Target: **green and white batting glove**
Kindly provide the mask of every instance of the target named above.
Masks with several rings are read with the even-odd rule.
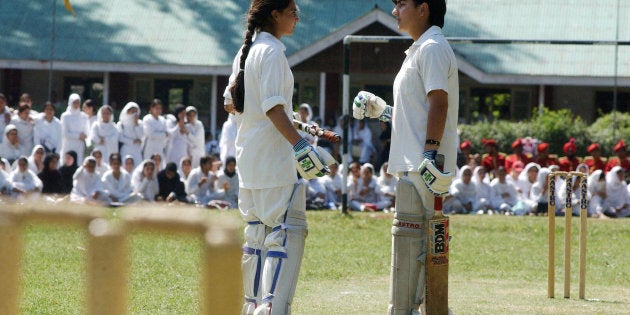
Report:
[[[424,159],[419,168],[420,175],[428,190],[436,196],[441,196],[447,194],[453,177],[450,171],[445,173],[438,169],[435,163],[435,159],[437,152],[436,150],[429,150],[424,152]]]
[[[354,99],[353,104],[353,117],[360,120],[366,117],[371,118],[377,118],[382,121],[386,122],[391,120],[391,106],[387,105],[385,101],[381,98],[377,96],[372,93],[364,91],[360,91]]]
[[[295,153],[296,167],[300,175],[307,180],[319,177],[322,177],[330,173],[330,171],[316,150],[302,137],[293,147]]]

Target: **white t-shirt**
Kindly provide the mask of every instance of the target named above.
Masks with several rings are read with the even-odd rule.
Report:
[[[34,143],[35,145],[39,144],[44,146],[50,150],[53,150],[58,153],[61,149],[61,124],[58,118],[54,117],[49,121],[46,120],[42,114],[39,119],[35,120],[34,137]]]
[[[394,98],[391,147],[390,151],[388,172],[392,174],[408,171],[417,172],[423,158],[429,107],[428,92],[435,90],[443,90],[448,93],[448,109],[444,131],[439,149],[438,154],[445,154],[445,171],[456,172],[456,155],[458,143],[457,124],[459,101],[458,70],[456,58],[450,46],[444,37],[439,27],[433,25],[406,51],[407,56],[394,82],[393,90]]]
[[[279,39],[266,32],[259,32],[255,38],[245,64],[245,100],[243,113],[236,115],[235,119],[238,131],[235,144],[239,178],[241,187],[249,189],[263,189],[291,185],[297,182],[294,154],[291,144],[283,137],[266,115],[267,111],[279,104],[284,106],[284,110],[288,118],[292,119],[292,100],[294,84],[294,79],[284,52],[286,48]],[[230,83],[234,80],[239,70],[240,58],[240,52],[235,58]],[[225,99],[231,101],[231,95],[226,88]]]

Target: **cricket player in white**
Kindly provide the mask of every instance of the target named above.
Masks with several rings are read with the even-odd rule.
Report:
[[[389,314],[417,314],[423,301],[425,283],[424,273],[426,228],[426,221],[434,215],[434,195],[443,195],[447,192],[456,169],[458,97],[458,69],[455,55],[442,33],[446,8],[445,0],[393,0],[395,7],[392,13],[397,19],[399,30],[408,33],[415,41],[406,52],[406,57],[393,85],[394,106],[389,106],[380,97],[362,90],[354,99],[353,116],[358,119],[375,118],[386,121],[392,119],[392,138],[388,172],[398,177],[396,211],[392,232],[392,260]],[[435,160],[436,154],[443,154],[445,158],[444,171],[436,169]]]
[[[292,0],[252,0],[247,17],[247,28],[243,46],[235,58],[230,83],[224,94],[226,111],[234,113],[238,131],[235,144],[239,179],[239,206],[243,219],[248,223],[244,230],[245,243],[243,249],[242,266],[245,298],[242,314],[289,314],[300,268],[307,231],[304,186],[298,183],[296,168],[305,179],[323,176],[329,172],[317,152],[294,128],[292,122],[293,112],[291,100],[293,95],[294,79],[285,54],[285,47],[279,39],[285,35],[291,35],[299,19],[297,4]]]

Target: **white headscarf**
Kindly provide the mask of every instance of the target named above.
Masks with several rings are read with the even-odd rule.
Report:
[[[75,93],[74,93],[70,95],[68,101],[68,105],[66,111],[67,112],[71,114],[77,114],[81,112],[81,110],[80,105],[77,109],[73,108],[72,104],[76,101],[81,101],[81,99],[79,95]]]
[[[42,157],[42,164],[46,154],[45,149],[43,146],[38,144],[33,149],[30,156],[28,157],[29,169],[35,173],[36,174],[38,174],[41,170],[37,169],[37,165],[35,162],[35,156],[36,152],[40,149],[44,151],[44,153]]]
[[[600,181],[600,177],[602,176],[603,172],[603,170],[599,169],[593,172],[593,173],[589,175],[588,180],[588,191],[593,195],[594,195],[599,192],[605,192],[606,190],[606,180]]]
[[[620,207],[625,204],[628,200],[628,192],[627,187],[624,181],[619,179],[617,175],[618,172],[623,172],[622,166],[614,166],[606,175],[606,192],[607,200],[611,206],[616,208]]]
[[[97,112],[97,119],[95,123],[98,129],[99,135],[104,136],[110,136],[117,132],[116,126],[114,122],[113,110],[111,106],[107,105],[103,105]],[[103,122],[102,111],[108,109],[113,114],[108,122]],[[91,140],[96,141],[95,138]]]
[[[140,117],[140,108],[138,104],[134,102],[128,102],[120,113],[119,117],[119,121],[122,125],[130,127],[133,126],[135,121],[134,116],[136,116]],[[135,108],[137,109],[137,113],[133,115],[128,115],[127,113],[131,108]]]

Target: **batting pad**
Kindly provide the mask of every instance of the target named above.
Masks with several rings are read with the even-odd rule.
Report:
[[[260,287],[260,280],[262,269],[263,258],[266,252],[263,246],[266,233],[266,227],[261,221],[250,221],[245,228],[245,243],[243,247],[243,254],[241,263],[243,278],[245,300],[243,305],[242,314],[253,314],[254,310],[261,300]]]
[[[423,255],[425,244],[425,230],[426,222],[423,215],[421,199],[414,186],[409,180],[401,179],[397,184],[396,212],[392,228],[392,253],[390,283],[390,302],[387,314],[409,315],[418,307],[417,300],[418,290],[419,282],[424,280],[419,278],[423,272],[424,260]]]
[[[256,309],[254,314],[261,315],[291,314],[290,306],[293,298],[303,255],[305,240],[307,234],[305,185],[301,181],[295,188],[282,224],[274,228],[267,236],[265,240],[265,246],[268,250],[265,261],[262,280],[262,288],[263,292],[261,304]]]

